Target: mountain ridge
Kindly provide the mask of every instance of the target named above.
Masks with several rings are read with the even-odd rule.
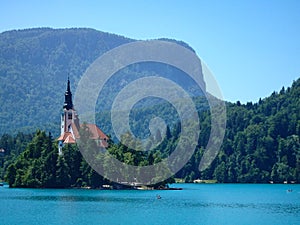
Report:
[[[81,76],[91,63],[98,57],[109,50],[116,47],[136,40],[119,35],[104,32],[89,28],[69,28],[65,29],[41,28],[31,28],[27,29],[7,31],[0,33],[0,100],[2,103],[0,107],[0,133],[32,132],[38,128],[50,130],[55,135],[59,129],[60,114],[62,109],[63,99],[67,77],[69,75],[72,85],[72,91],[75,91]],[[189,45],[183,42],[169,39],[161,39],[175,42],[194,51]],[[174,73],[174,69],[164,68],[170,74]],[[116,80],[113,82],[114,88],[119,85]],[[137,71],[138,76],[142,75],[141,71]],[[126,76],[126,71],[121,75]],[[146,67],[151,69],[152,65]],[[127,73],[132,73],[130,69]],[[159,68],[163,66],[158,65]]]

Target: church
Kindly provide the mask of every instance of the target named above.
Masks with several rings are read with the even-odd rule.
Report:
[[[76,144],[76,139],[77,141],[80,137],[79,133],[80,127],[84,126],[80,123],[78,115],[75,110],[73,104],[72,99],[72,95],[70,85],[70,81],[68,77],[67,85],[67,89],[65,93],[65,99],[63,107],[63,112],[61,116],[61,134],[59,138],[58,139],[58,149],[59,155],[62,155],[62,149],[65,144]],[[97,145],[100,147],[108,147],[108,139],[109,139],[103,131],[95,124],[85,124],[85,125],[89,130],[90,134],[90,138],[96,141]]]

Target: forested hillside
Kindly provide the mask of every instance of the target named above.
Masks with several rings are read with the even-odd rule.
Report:
[[[41,28],[0,33],[0,136],[0,164],[1,180],[5,174],[7,179],[13,186],[28,187],[51,187],[90,186],[96,187],[107,181],[96,174],[85,162],[76,148],[67,145],[64,150],[67,154],[63,158],[57,155],[55,139],[58,135],[60,119],[67,77],[70,76],[73,93],[81,76],[90,64],[103,53],[119,45],[133,41],[127,38],[90,29],[60,29]],[[137,65],[132,65],[116,73],[104,88],[97,103],[96,123],[115,140],[110,121],[110,107],[115,96],[130,81],[145,76],[163,74],[187,90],[196,104],[200,119],[201,129],[198,145],[192,158],[174,177],[190,182],[196,179],[214,179],[220,182],[285,182],[300,182],[300,79],[294,82],[291,87],[284,88],[268,97],[253,103],[227,103],[227,126],[224,140],[219,154],[208,169],[200,172],[198,167],[210,133],[210,114],[207,102],[202,93],[188,76],[178,69],[157,63],[141,63]],[[165,158],[174,150],[180,134],[178,116],[174,107],[165,101],[152,98],[136,104],[130,114],[130,125],[137,136],[143,138],[149,135],[149,121],[155,116],[162,117],[168,126],[166,138],[157,148],[152,151],[141,154],[119,143],[111,143],[109,152],[123,162],[134,165],[143,165],[154,164]],[[62,179],[68,179],[69,183],[63,186]],[[191,48],[183,42],[177,42],[185,47]],[[37,129],[44,130],[33,134]],[[130,136],[123,136],[130,140]]]
[[[203,179],[215,179],[219,182],[251,182],[267,182],[272,181],[276,182],[293,181],[300,182],[300,83],[299,79],[293,82],[292,87],[284,88],[278,92],[273,92],[271,96],[261,100],[257,103],[253,103],[241,104],[240,102],[227,104],[227,126],[224,141],[218,156],[214,161],[209,169],[200,173],[197,166],[200,161],[202,149],[198,150],[191,160],[177,176],[184,178],[188,181],[198,178]]]
[[[0,122],[0,134],[18,131],[32,132],[39,127],[45,129],[50,130],[56,134],[56,130],[59,129],[59,118],[63,101],[63,95],[68,74],[75,90],[78,81],[83,73],[87,68],[95,59],[108,50],[132,40],[120,36],[102,32],[91,29],[58,29],[42,28],[40,29],[32,29],[12,31],[5,32],[0,34]]]
[[[227,103],[227,125],[225,137],[219,154],[207,170],[199,172],[198,168],[210,131],[210,114],[208,110],[201,109],[200,114],[201,131],[197,148],[190,161],[173,177],[183,179],[187,182],[191,182],[195,179],[214,179],[220,182],[243,183],[267,183],[271,181],[276,183],[289,182],[300,183],[300,97],[300,79],[293,82],[292,87],[284,88],[279,92],[274,92],[270,97],[260,100],[256,103],[241,104],[240,102],[234,103]],[[58,157],[56,144],[51,137],[42,132],[38,131],[32,141],[20,156],[6,164],[6,178],[12,186],[23,187],[54,187],[87,186],[98,187],[108,182],[92,170],[83,159],[78,150],[73,146],[67,145],[64,149],[64,157]],[[111,143],[108,151],[119,160],[131,165],[142,166],[155,164],[170,154],[175,148],[180,131],[177,125],[172,128],[167,128],[166,137],[160,145],[151,151],[141,152],[129,148],[120,143]],[[122,138],[127,142],[133,140],[129,134],[125,134]],[[1,143],[7,143],[11,139],[7,135],[2,137]],[[163,113],[165,107],[159,106]],[[62,183],[62,179],[67,180],[67,183]],[[102,165],[110,168],[110,165]],[[140,142],[134,145],[139,146]],[[117,171],[118,167],[113,169]]]
[[[85,71],[91,63],[104,53],[120,45],[131,42],[135,40],[121,36],[90,29],[81,28],[79,29],[61,29],[37,28],[35,29],[17,30],[0,33],[0,135],[6,133],[29,132],[33,132],[37,129],[44,129],[52,132],[54,136],[59,135],[59,124],[67,78],[70,77],[73,93],[75,92],[78,82]],[[132,65],[121,70],[108,83],[105,87],[97,104],[97,112],[104,110],[109,108],[116,93],[129,82],[143,76],[162,74],[175,82],[179,83],[194,95],[199,95],[193,88],[193,81],[181,71],[170,66],[157,63],[141,63],[137,65]],[[172,41],[192,50],[186,43],[173,40],[163,39],[167,41]]]

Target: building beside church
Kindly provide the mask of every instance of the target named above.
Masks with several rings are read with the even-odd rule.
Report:
[[[63,107],[63,112],[61,116],[61,134],[59,138],[58,139],[58,151],[61,156],[62,154],[62,149],[65,144],[76,144],[76,140],[80,139],[79,131],[83,124],[80,124],[79,118],[73,105],[72,99],[72,95],[71,91],[69,78],[68,77],[67,85],[67,89],[65,93],[65,99]],[[100,147],[108,147],[108,139],[109,139],[103,131],[95,124],[84,124],[88,129],[90,134],[90,138],[96,141],[97,145]]]

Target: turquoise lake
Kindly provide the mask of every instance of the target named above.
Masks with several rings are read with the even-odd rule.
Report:
[[[0,187],[0,225],[41,224],[100,224],[107,225],[114,224],[143,225],[163,225],[172,224],[176,225],[209,224],[256,224],[282,224],[293,225],[300,224],[300,185],[274,184],[177,184],[172,187],[182,187],[183,190],[170,191],[162,190],[147,191],[143,190],[105,190],[57,189],[10,189],[6,187]],[[157,199],[155,195],[160,195],[162,199]]]

